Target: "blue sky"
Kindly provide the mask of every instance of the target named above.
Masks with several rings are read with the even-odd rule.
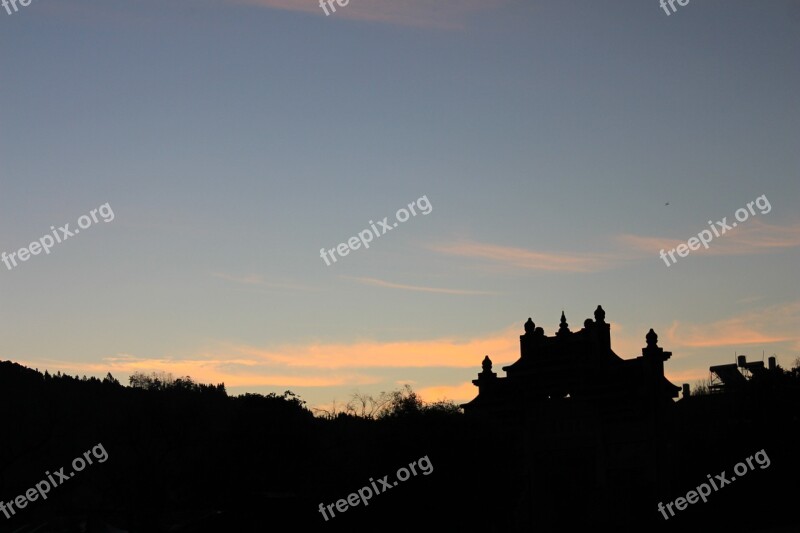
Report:
[[[0,251],[12,252],[107,202],[116,216],[9,270],[0,263],[0,358],[83,376],[113,374],[124,381],[132,371],[163,371],[226,384],[231,393],[294,390],[314,406],[344,400],[355,390],[377,392],[410,383],[427,398],[470,399],[472,380],[487,352],[498,365],[514,361],[523,322],[529,317],[553,335],[563,308],[573,331],[602,303],[612,327],[612,346],[624,359],[638,355],[649,327],[659,332],[661,346],[674,352],[666,371],[676,384],[707,377],[709,365],[731,362],[735,353],[775,355],[787,367],[800,355],[800,296],[796,276],[800,242],[800,126],[799,4],[789,1],[692,2],[667,16],[655,0],[613,2],[353,0],[327,17],[315,1],[35,1],[11,15],[0,11]],[[318,255],[425,195],[433,207],[329,266]],[[763,195],[771,206],[667,268],[658,251],[672,248]]]

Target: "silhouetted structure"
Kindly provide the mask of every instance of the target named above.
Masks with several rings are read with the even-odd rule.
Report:
[[[606,323],[604,310],[599,305],[594,313],[595,321],[588,319],[584,322],[584,328],[577,332],[571,332],[562,311],[559,330],[551,337],[546,336],[542,328],[536,326],[530,318],[525,324],[525,333],[520,336],[521,359],[503,369],[508,376],[499,378],[492,370],[492,363],[488,355],[483,360],[483,370],[473,382],[479,389],[478,397],[463,406],[466,413],[488,413],[507,415],[548,399],[580,398],[607,401],[622,399],[650,402],[677,398],[680,388],[664,378],[664,363],[672,355],[657,346],[657,335],[651,328],[646,337],[647,346],[643,348],[641,357],[627,360],[621,358],[611,349],[610,324]]]
[[[529,318],[520,337],[520,359],[503,369],[507,376],[499,378],[488,355],[482,360],[482,370],[474,381],[479,395],[462,406],[487,454],[495,459],[477,472],[480,484],[503,492],[494,502],[503,502],[509,516],[500,531],[531,531],[580,530],[604,525],[617,530],[689,530],[726,527],[748,530],[769,525],[798,524],[790,503],[792,491],[775,488],[790,485],[797,474],[798,410],[800,403],[800,368],[785,373],[771,357],[767,369],[762,362],[749,362],[741,355],[736,364],[712,366],[712,394],[691,396],[686,385],[682,399],[676,402],[680,389],[664,377],[664,364],[673,354],[658,346],[658,335],[650,328],[641,356],[623,360],[611,349],[610,328],[601,305],[580,331],[571,332],[564,312],[554,336],[549,336]],[[655,505],[684,496],[709,474],[728,470],[761,449],[782,466],[757,473],[736,487],[665,521]],[[771,511],[740,516],[732,510],[760,506]]]
[[[709,369],[712,375],[711,383],[709,387],[710,392],[715,393],[742,389],[749,380],[763,378],[769,375],[773,375],[777,372],[776,357],[769,357],[769,367],[765,368],[763,361],[747,362],[746,355],[737,355],[737,363],[712,366]]]
[[[475,383],[480,393],[460,411],[447,401],[427,404],[408,387],[374,398],[359,396],[361,409],[315,418],[293,392],[229,396],[223,384],[199,384],[186,377],[135,373],[127,388],[109,374],[103,379],[44,373],[0,360],[0,405],[7,406],[0,446],[0,500],[9,502],[45,476],[100,441],[108,452],[108,461],[92,466],[9,518],[0,515],[0,532],[63,531],[153,533],[283,530],[355,533],[370,531],[462,531],[468,533],[506,533],[609,529],[613,531],[797,531],[794,485],[800,473],[797,451],[800,447],[800,367],[785,372],[771,357],[768,366],[740,358],[735,365],[712,365],[715,381],[710,394],[685,394],[677,402],[678,388],[664,377],[664,365],[672,354],[659,347],[656,332],[648,331],[641,357],[622,359],[611,348],[610,327],[600,306],[580,331],[571,332],[563,311],[557,332],[549,337],[529,319],[520,338],[520,358],[497,376],[487,355]],[[391,487],[391,493],[325,521],[317,509],[375,481],[422,456],[429,456],[434,472]],[[754,470],[745,477],[665,521],[656,506],[686,495],[709,475],[728,470],[761,449],[771,460],[770,468]]]
[[[595,320],[587,319],[581,331],[571,332],[563,311],[556,335],[549,336],[529,318],[520,337],[520,359],[503,369],[507,377],[497,377],[488,354],[483,361],[483,370],[473,382],[479,389],[478,396],[462,407],[468,415],[498,418],[506,421],[513,441],[524,443],[518,450],[520,468],[516,481],[520,491],[517,524],[522,529],[546,522],[597,523],[635,504],[653,500],[665,481],[662,443],[667,439],[672,425],[673,400],[681,389],[664,378],[664,363],[672,355],[658,346],[656,333],[650,328],[641,356],[634,359],[622,359],[611,349],[610,324],[606,323],[604,310],[599,305],[594,313]],[[590,503],[586,513],[570,512],[576,501]]]

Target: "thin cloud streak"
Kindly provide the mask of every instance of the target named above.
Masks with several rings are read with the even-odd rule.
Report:
[[[223,273],[212,272],[211,275],[218,278],[240,284],[251,285],[270,288],[295,290],[304,291],[317,291],[322,290],[316,288],[303,285],[284,283],[267,282],[259,275],[236,276]]]
[[[148,373],[159,371],[171,373],[174,377],[187,376],[200,383],[224,383],[229,387],[318,387],[353,386],[375,384],[386,380],[385,371],[407,368],[479,368],[484,355],[489,354],[497,364],[509,364],[519,357],[518,335],[523,325],[517,324],[502,332],[472,339],[442,339],[383,343],[374,341],[301,345],[267,348],[236,344],[223,345],[185,357],[140,357],[128,354],[109,356],[96,363],[65,362],[48,359],[30,359],[18,361],[27,366],[77,374],[105,375],[108,371],[114,374]]]
[[[317,375],[306,375],[285,373],[288,369],[265,369],[260,361],[236,358],[226,359],[187,359],[141,358],[129,354],[104,358],[101,363],[80,363],[49,360],[20,360],[20,364],[32,367],[48,369],[53,373],[59,371],[71,374],[92,374],[103,375],[110,372],[123,381],[122,375],[128,376],[136,372],[163,372],[172,374],[175,378],[190,376],[196,383],[225,383],[226,387],[325,387],[363,385],[369,385],[381,382],[382,378],[355,373],[333,373],[327,372]]]
[[[500,293],[488,291],[482,291],[459,289],[451,289],[419,286],[395,283],[375,278],[361,277],[341,276],[341,277],[354,280],[366,285],[403,290],[460,295],[495,295]]]
[[[343,8],[334,1],[335,12],[329,7],[330,14],[326,16],[318,0],[228,0],[234,3],[251,5],[260,7],[313,14],[325,17],[330,20],[345,19],[409,26],[442,29],[464,29],[470,16],[481,11],[496,9],[509,3],[510,0],[352,0]]]
[[[429,247],[434,251],[445,254],[483,259],[515,268],[530,270],[580,272],[592,272],[602,270],[610,267],[614,258],[610,255],[597,253],[567,253],[534,251],[523,248],[511,247],[472,241],[463,241],[458,243],[433,245]]]
[[[515,323],[501,331],[478,337],[465,339],[449,338],[390,342],[358,341],[347,343],[320,343],[271,347],[262,347],[236,343],[225,343],[182,357],[143,357],[127,354],[109,356],[96,363],[82,363],[58,361],[50,359],[24,361],[28,365],[73,373],[103,375],[107,372],[124,373],[162,371],[172,373],[175,377],[188,375],[197,381],[207,383],[224,383],[229,387],[258,386],[300,386],[315,387],[373,384],[386,379],[386,372],[391,370],[394,375],[403,369],[436,368],[469,368],[478,372],[484,355],[489,355],[497,369],[519,359],[519,336],[523,331],[523,323]],[[621,334],[621,327],[612,323],[614,333],[614,349],[623,358],[636,357],[644,344],[644,332],[632,338]]]
[[[427,247],[433,251],[444,254],[479,259],[498,265],[523,270],[573,272],[584,273],[601,271],[632,261],[650,258],[661,260],[658,254],[661,249],[670,250],[696,236],[696,232],[681,239],[627,234],[616,235],[617,250],[609,253],[550,252],[465,240],[451,244],[434,244]],[[768,224],[756,218],[743,223],[710,241],[708,250],[702,247],[692,252],[720,256],[748,255],[770,253],[800,246],[800,222],[793,222],[787,225]]]
[[[701,380],[704,380],[708,378],[710,373],[708,369],[694,368],[678,371],[670,371],[665,368],[665,377],[673,383],[678,384],[689,383]]]
[[[415,392],[426,402],[431,402],[447,400],[459,403],[465,403],[473,399],[478,394],[478,389],[475,385],[468,381],[458,385],[436,385],[422,388]]]
[[[66,362],[49,359],[19,361],[26,366],[78,374],[105,375],[108,371],[122,379],[135,372],[165,371],[177,377],[190,375],[195,381],[205,383],[224,383],[229,387],[281,387],[347,387],[378,384],[406,369],[433,368],[457,368],[479,370],[483,356],[489,355],[497,370],[519,358],[519,336],[522,332],[522,323],[515,323],[501,331],[469,339],[448,338],[391,342],[357,341],[346,343],[319,343],[265,347],[236,343],[222,344],[181,357],[141,357],[129,354],[110,355],[95,363]],[[798,347],[797,327],[800,322],[800,301],[787,304],[760,309],[708,324],[688,324],[676,322],[666,331],[660,344],[678,355],[680,351],[736,345],[764,344],[791,341]],[[612,324],[613,349],[624,359],[636,358],[645,344],[644,332],[627,332],[618,324]],[[466,383],[459,385],[430,385],[418,391],[428,400],[446,398],[461,401],[471,398]],[[701,379],[703,370],[693,369],[690,377],[686,371],[670,372],[675,380]]]
[[[700,348],[752,345],[761,345],[785,342],[793,342],[796,348],[800,348],[800,338],[797,333],[800,329],[800,301],[752,310],[739,315],[706,324],[684,324],[676,320],[666,333],[670,343],[677,346],[696,347]]]
[[[346,368],[427,368],[438,367],[461,368],[478,367],[484,355],[489,354],[496,362],[511,363],[519,357],[519,340],[514,336],[521,333],[522,325],[516,325],[503,332],[484,337],[462,341],[455,339],[439,339],[419,341],[381,342],[366,341],[347,344],[320,344],[300,346],[288,346],[277,348],[262,348],[245,345],[236,345],[222,349],[228,357],[238,358],[243,357],[255,359],[265,364],[280,365],[291,368],[339,369]],[[220,357],[213,353],[208,356],[214,358]]]
[[[796,222],[783,226],[764,223],[756,218],[742,223],[718,237],[714,236],[707,249],[701,245],[700,249],[692,251],[692,254],[698,253],[719,256],[750,255],[754,254],[771,253],[780,250],[794,248],[800,246],[800,222]],[[616,239],[625,247],[658,258],[660,249],[669,250],[674,249],[680,244],[686,244],[689,238],[698,236],[696,232],[682,240],[671,238],[627,234],[619,235]],[[700,228],[697,233],[709,227],[705,226]]]

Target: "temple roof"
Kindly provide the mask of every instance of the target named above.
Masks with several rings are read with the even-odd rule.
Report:
[[[643,394],[648,390],[664,398],[676,398],[680,389],[663,376],[663,364],[672,354],[657,346],[657,334],[651,329],[645,337],[646,344],[641,356],[631,359],[622,359],[610,347],[610,325],[605,322],[605,311],[599,305],[594,314],[596,320],[586,319],[583,328],[574,332],[570,330],[565,313],[561,313],[558,329],[553,336],[545,336],[543,328],[537,327],[530,317],[524,325],[524,334],[520,335],[520,359],[503,368],[507,377],[497,377],[491,370],[491,361],[487,355],[484,361],[484,370],[473,383],[480,388],[478,396],[463,406],[468,408],[506,402],[516,394],[521,394],[526,398],[572,397],[601,396],[626,396]]]

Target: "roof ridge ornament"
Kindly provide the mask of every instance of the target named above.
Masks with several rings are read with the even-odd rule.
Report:
[[[535,330],[536,327],[534,322],[532,320],[530,316],[526,322],[525,321],[524,327],[525,333],[526,335],[530,335],[534,334]]]
[[[571,333],[568,326],[569,326],[566,319],[563,309],[560,320],[560,326],[558,332],[555,334],[558,336],[562,336]]]
[[[599,304],[594,312],[594,316],[597,323],[604,323],[605,321],[605,317],[606,313],[605,312]]]
[[[649,331],[646,335],[646,340],[648,349],[649,348],[653,348],[657,347],[658,336],[651,327]]]

